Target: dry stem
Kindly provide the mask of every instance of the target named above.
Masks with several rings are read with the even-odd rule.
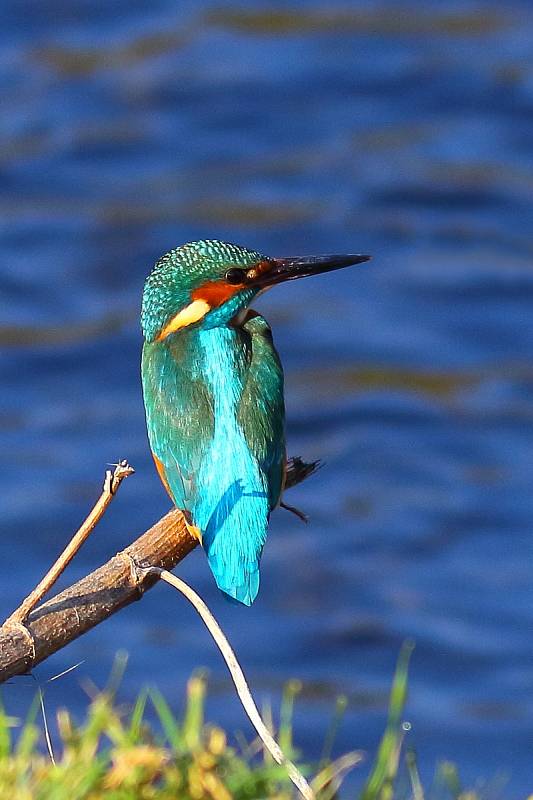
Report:
[[[62,553],[40,582],[21,604],[8,618],[4,624],[15,623],[23,623],[38,603],[56,582],[100,520],[124,479],[134,473],[134,469],[130,466],[126,460],[122,460],[115,467],[114,471],[107,470],[104,481],[102,492],[94,507]]]
[[[248,686],[242,669],[233,650],[221,628],[205,603],[201,598],[189,585],[179,578],[166,570],[150,568],[145,572],[155,575],[182,593],[194,607],[207,627],[220,651],[227,665],[244,709],[262,741],[276,762],[285,767],[291,780],[306,800],[315,800],[315,794],[311,787],[295,765],[285,755],[270,733],[259,713]]]

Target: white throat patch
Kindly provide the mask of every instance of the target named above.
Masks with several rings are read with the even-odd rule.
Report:
[[[184,308],[179,312],[165,325],[156,338],[156,341],[162,341],[169,335],[202,319],[212,308],[205,300],[197,299]]]

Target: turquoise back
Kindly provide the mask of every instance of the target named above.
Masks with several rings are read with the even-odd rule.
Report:
[[[189,512],[192,522],[203,532],[203,545],[219,588],[231,598],[250,606],[259,589],[259,560],[266,537],[269,514],[280,498],[285,460],[283,374],[268,325],[261,316],[254,316],[240,328],[225,326],[184,330],[161,342],[144,343],[142,373],[148,431],[152,450],[163,465],[166,479],[175,505]]]

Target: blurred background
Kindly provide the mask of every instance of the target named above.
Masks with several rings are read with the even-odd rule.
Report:
[[[304,682],[295,717],[295,742],[309,758],[318,755],[339,692],[350,700],[334,750],[375,749],[384,726],[387,696],[400,643],[414,638],[408,710],[410,737],[426,779],[440,758],[457,760],[466,782],[505,774],[510,798],[530,792],[533,751],[533,560],[531,471],[533,439],[532,203],[533,179],[533,8],[530,2],[320,2],[219,4],[207,2],[7,3],[0,32],[1,133],[0,164],[1,411],[1,609],[6,616],[43,573],[98,496],[105,463],[127,457],[137,470],[67,573],[64,583],[85,575],[160,517],[170,506],[149,457],[139,377],[139,304],[144,278],[162,252],[195,238],[222,238],[274,255],[352,251],[374,253],[371,265],[277,288],[257,303],[271,324],[286,371],[289,453],[325,460],[324,468],[287,498],[311,516],[308,527],[281,510],[274,515],[262,565],[262,592],[251,610],[229,606],[219,595],[201,552],[195,552],[178,570],[206,599],[234,644],[259,700],[277,704],[284,681],[295,676]],[[88,681],[103,685],[119,646],[131,653],[120,695],[128,702],[145,683],[156,684],[179,709],[187,676],[200,664],[210,669],[209,716],[215,722],[251,735],[217,652],[192,609],[162,586],[36,669],[41,681],[83,659],[84,665],[47,688],[49,714],[65,701],[81,715]],[[36,690],[32,679],[16,679],[2,693],[9,711],[24,712]]]

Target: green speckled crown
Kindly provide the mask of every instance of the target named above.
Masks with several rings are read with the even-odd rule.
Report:
[[[233,266],[245,268],[254,265],[265,257],[261,254],[243,247],[215,240],[201,240],[183,245],[163,255],[156,263],[145,284],[142,301],[141,324],[144,337],[149,342],[154,340],[159,330],[177,313],[191,303],[191,293],[206,282],[223,280],[226,271]],[[225,323],[251,301],[257,290],[248,288],[239,292],[222,306],[207,314],[201,322],[202,327],[213,327]]]

